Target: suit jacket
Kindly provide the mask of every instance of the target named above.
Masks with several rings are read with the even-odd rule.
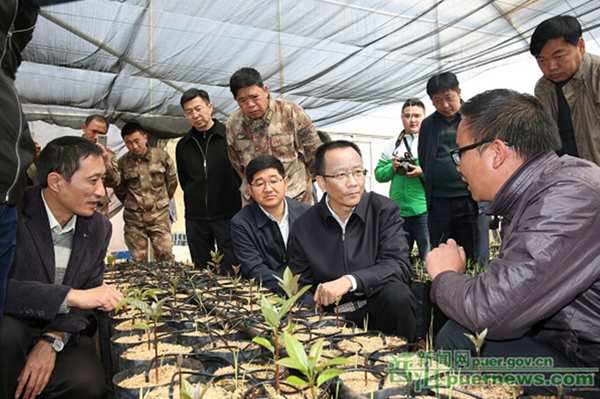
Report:
[[[245,277],[262,281],[263,286],[275,291],[279,291],[278,282],[273,275],[281,277],[284,269],[287,264],[286,248],[284,244],[277,224],[266,216],[257,203],[253,202],[239,211],[231,220],[231,234],[234,252],[240,263],[242,272]],[[290,198],[286,197],[290,228],[299,216],[303,214],[310,206]]]
[[[410,264],[407,240],[398,206],[388,198],[372,192],[364,194],[348,220],[344,235],[339,224],[326,205],[327,195],[324,195],[320,202],[312,207],[299,218],[292,228],[288,245],[288,257],[293,272],[300,275],[301,286],[311,283],[313,292],[319,283],[331,281],[348,274],[353,275],[357,281],[357,293],[362,293],[369,297],[379,292],[384,285],[392,281],[400,281],[410,284]],[[342,298],[342,303],[354,299],[354,294],[349,293]]]
[[[54,284],[55,267],[54,252],[48,217],[41,195],[40,187],[36,186],[26,192],[23,201],[24,207],[18,218],[16,251],[7,290],[5,313],[17,318],[38,321],[47,330],[62,331],[72,333],[80,333],[88,328],[93,319],[93,312],[72,308],[68,314],[58,314],[59,309],[70,289],[87,289],[100,286],[103,280],[104,260],[113,228],[107,218],[96,212],[90,217],[78,216],[72,243],[72,249],[62,285]]]

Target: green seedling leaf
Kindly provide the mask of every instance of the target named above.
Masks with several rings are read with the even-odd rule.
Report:
[[[286,380],[291,384],[299,388],[304,388],[308,383],[308,382],[296,376],[288,376]]]
[[[320,387],[323,383],[344,373],[344,370],[338,369],[327,369],[322,372],[321,372],[317,378],[317,387]]]
[[[270,341],[263,337],[254,337],[252,341],[257,344],[267,349],[272,353],[274,353],[274,348]]]
[[[268,300],[264,295],[261,298],[261,311],[265,320],[269,325],[273,329],[277,329],[279,326],[281,318],[281,315],[275,308]]]
[[[302,368],[298,369],[304,373],[302,374],[307,374],[308,368],[308,359],[302,344],[292,335],[291,335],[284,331],[284,344],[287,352],[290,357],[294,359],[297,364]]]

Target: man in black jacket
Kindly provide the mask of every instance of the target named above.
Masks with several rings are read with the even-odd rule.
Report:
[[[253,201],[234,216],[231,222],[232,235],[234,252],[241,265],[242,272],[245,277],[261,281],[263,286],[276,292],[281,292],[276,277],[282,277],[287,261],[286,251],[290,229],[293,224],[310,206],[306,204],[285,196],[287,188],[287,179],[282,162],[270,155],[263,155],[254,159],[246,166],[245,173],[248,185],[248,190]]]
[[[19,97],[14,84],[15,73],[21,62],[21,52],[32,38],[33,29],[24,29],[35,25],[38,9],[31,1],[3,0],[0,5],[0,157],[0,314],[1,319],[5,293],[5,286],[15,248],[16,216],[16,210],[15,205],[18,199],[19,180],[33,159],[35,148],[25,119],[22,110]]]
[[[313,284],[313,299],[317,305],[329,307],[338,301],[337,311],[360,326],[368,316],[368,327],[385,333],[401,335],[412,341],[415,333],[415,300],[410,288],[410,265],[407,240],[397,205],[389,199],[375,193],[365,193],[364,182],[366,172],[358,145],[347,141],[333,141],[319,146],[315,158],[318,185],[326,193],[321,200],[298,219],[292,228],[288,249],[290,265],[294,273],[300,273],[302,285]]]
[[[450,238],[454,239],[464,248],[469,259],[475,260],[475,249],[477,244],[478,230],[477,222],[478,212],[478,207],[469,194],[467,189],[450,157],[449,151],[455,147],[456,131],[461,118],[460,112],[461,102],[459,83],[455,75],[451,72],[444,72],[430,78],[427,84],[427,92],[436,110],[423,121],[420,129],[418,150],[420,163],[424,173],[426,196],[428,211],[428,224],[431,246],[435,247]]]
[[[40,154],[37,163],[41,187],[34,187],[25,193],[23,211],[18,220],[16,253],[8,284],[5,315],[0,325],[0,398],[32,398],[42,394],[44,398],[104,398],[104,379],[92,338],[95,324],[92,310],[112,311],[123,296],[113,287],[103,284],[104,260],[111,233],[111,225],[105,217],[95,212],[98,202],[104,194],[102,179],[105,170],[101,148],[80,137],[66,136],[51,141]]]
[[[231,217],[241,209],[240,180],[230,163],[227,153],[227,146],[225,134],[225,126],[217,120],[212,118],[213,107],[206,91],[197,89],[189,89],[183,94],[180,102],[186,118],[192,127],[188,133],[178,142],[176,149],[176,159],[178,176],[184,195],[187,241],[195,267],[204,267],[211,258],[210,251],[215,249],[215,241],[220,252],[224,255],[221,265],[221,272],[227,272],[236,263],[231,243],[230,226]]]

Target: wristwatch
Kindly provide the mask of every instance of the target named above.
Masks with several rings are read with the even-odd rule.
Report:
[[[62,339],[53,336],[48,334],[44,334],[40,336],[40,339],[42,339],[50,343],[51,347],[54,351],[58,353],[64,349],[64,343]]]

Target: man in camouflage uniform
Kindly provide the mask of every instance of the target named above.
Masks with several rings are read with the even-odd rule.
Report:
[[[99,140],[98,137],[106,137],[108,132],[109,124],[108,120],[102,115],[94,114],[87,117],[82,127],[83,132],[82,137],[89,141],[98,145],[102,150],[102,154],[105,164],[106,171],[103,180],[105,188],[113,188],[119,185],[120,179],[118,168],[117,158],[114,152],[110,150],[106,144],[107,140]],[[107,217],[113,216],[109,214],[110,195],[107,189],[98,204],[97,211]]]
[[[242,180],[245,168],[251,160],[260,155],[272,155],[283,162],[288,181],[287,196],[309,204],[313,202],[311,173],[313,175],[314,154],[321,141],[310,118],[298,104],[282,99],[272,99],[267,87],[263,83],[261,75],[254,68],[242,68],[233,74],[230,80],[230,89],[240,109],[232,114],[227,122],[226,131],[229,159]]]
[[[173,196],[177,187],[177,178],[176,171],[173,161],[163,149],[148,147],[147,143],[148,139],[147,134],[138,123],[127,123],[122,129],[121,134],[129,152],[119,159],[118,164],[120,179],[120,183],[115,189],[115,193],[124,205],[124,234],[126,243],[135,261],[146,261],[148,257],[148,237],[150,240],[157,260],[173,260],[169,213],[169,201]]]

